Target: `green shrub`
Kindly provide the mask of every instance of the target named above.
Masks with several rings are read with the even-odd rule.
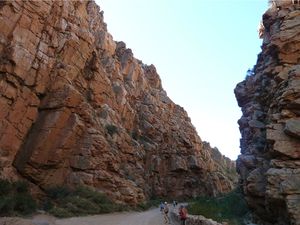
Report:
[[[114,202],[105,195],[103,194],[96,193],[91,199],[93,202],[99,206],[101,206],[103,204],[114,204]]]
[[[0,200],[0,215],[3,216],[9,216],[13,214],[14,200],[14,198],[12,197],[1,197]]]
[[[140,209],[146,210],[150,208],[150,205],[149,204],[141,203],[137,205],[137,208],[142,208]]]
[[[114,125],[108,125],[106,126],[105,127],[105,128],[111,137],[114,133],[118,133],[118,128]]]
[[[120,205],[116,206],[115,210],[118,212],[122,212],[125,211],[125,207],[123,205]]]
[[[11,186],[7,180],[0,179],[0,215],[3,216],[13,216],[21,214],[22,215],[27,215],[36,212],[37,208],[37,203],[35,199],[29,194],[29,184],[25,182],[19,181],[13,182]]]
[[[196,196],[194,200],[198,202],[204,202],[204,203],[208,201],[210,198],[211,197],[205,196]]]
[[[84,198],[89,198],[93,197],[96,193],[94,190],[86,186],[82,185],[78,185],[78,187],[77,185],[73,191],[72,190],[72,195],[77,196]]]
[[[226,218],[240,218],[245,216],[250,211],[247,204],[244,199],[239,196],[233,191],[226,195],[224,199],[220,204],[224,208],[223,212]]]
[[[137,141],[139,138],[139,133],[136,131],[135,130],[132,134],[132,138]]]
[[[61,218],[65,218],[73,216],[67,211],[68,210],[57,208],[58,207],[54,207],[54,208],[50,210],[50,214],[56,217]]]
[[[71,193],[71,189],[68,188],[64,186],[58,186],[48,189],[48,191],[50,199],[61,199],[66,197],[70,195]]]
[[[21,193],[28,193],[29,191],[29,184],[27,182],[21,181],[16,181],[15,183],[14,181],[12,185],[16,192]]]
[[[135,207],[137,208],[132,208],[133,212],[134,211],[140,212],[144,210],[143,209],[139,207]]]
[[[68,204],[65,206],[65,210],[71,213],[75,216],[83,216],[85,215],[83,211],[84,210],[79,209],[79,208],[72,204]]]
[[[73,204],[78,208],[80,208],[86,212],[86,214],[90,214],[93,215],[99,213],[99,207],[98,207],[90,201],[85,199],[77,198],[78,199],[74,198],[76,199],[75,202],[73,198]]]
[[[66,187],[56,187],[49,190],[49,196],[50,202],[48,199],[46,202],[44,208],[50,210],[50,214],[59,217],[81,216],[88,215],[92,215],[102,213],[107,213],[115,211],[117,209],[113,201],[109,199],[106,195],[98,193],[98,192],[86,186],[78,185],[72,190]],[[50,199],[59,199],[60,201],[56,201],[57,205],[53,209],[53,203]]]
[[[46,211],[47,211],[51,210],[54,206],[54,203],[52,202],[50,197],[48,197],[44,203],[44,207],[42,208]]]
[[[213,202],[209,202],[205,204],[203,204],[195,205],[188,210],[190,214],[195,215],[200,215],[198,214],[205,216],[203,217],[214,219],[212,220],[218,221],[219,217],[219,215],[222,211],[222,208],[218,207],[218,205]]]
[[[20,212],[19,213],[24,215],[31,214],[35,212],[36,212],[37,208],[37,203],[35,199],[30,195],[27,193],[18,193],[14,195],[14,203],[15,203],[14,207],[14,211]]]
[[[109,213],[113,212],[115,208],[114,205],[110,204],[102,204],[100,207],[100,213]]]
[[[126,177],[125,175],[125,179],[130,180],[134,182],[136,181],[136,177],[133,175],[129,173]]]
[[[7,196],[11,191],[11,186],[9,181],[8,180],[0,179],[0,197],[3,196]]]
[[[244,199],[239,196],[233,191],[221,198],[202,196],[197,196],[189,206],[188,209],[189,213],[195,215],[202,215],[207,218],[210,218],[218,222],[227,222],[230,224],[242,224],[242,222],[245,217],[250,211]]]
[[[149,202],[148,203],[152,206],[157,206],[161,204],[161,202],[164,202],[162,203],[167,202],[169,201],[164,199],[162,200],[155,199],[151,199],[147,201]]]
[[[92,212],[90,213],[88,214],[94,214],[98,212],[98,208],[94,205],[93,206],[92,202],[86,199],[84,199],[77,197],[70,197],[65,199],[70,203],[74,204],[76,207],[84,210],[88,212]]]

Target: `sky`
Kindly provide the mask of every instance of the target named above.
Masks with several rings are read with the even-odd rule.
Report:
[[[107,24],[109,32],[115,41],[124,41],[127,47],[133,50],[134,57],[149,65],[153,64],[161,78],[163,87],[173,102],[181,106],[186,110],[202,141],[208,141],[212,147],[217,147],[222,154],[235,161],[240,153],[239,142],[241,137],[237,122],[242,115],[241,110],[238,106],[234,93],[235,86],[245,78],[247,70],[253,67],[261,50],[262,40],[258,38],[257,28],[264,12],[268,7],[268,0],[235,0],[229,1],[179,0],[94,0],[104,12],[104,20]]]

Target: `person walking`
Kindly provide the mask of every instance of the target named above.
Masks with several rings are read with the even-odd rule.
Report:
[[[164,213],[165,213],[164,217],[166,221],[165,223],[168,223],[169,220],[169,225],[171,223],[169,215],[169,206],[166,201],[164,204]]]
[[[160,207],[161,214],[164,214],[164,206],[163,202],[161,202]]]
[[[180,224],[185,225],[186,217],[186,210],[182,204],[180,206],[180,220],[183,222]]]

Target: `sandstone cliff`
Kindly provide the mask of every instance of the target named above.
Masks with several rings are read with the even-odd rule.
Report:
[[[237,85],[235,89],[235,94],[239,105],[242,109],[243,115],[238,122],[242,136],[241,143],[241,155],[237,162],[237,168],[240,175],[239,182],[245,194],[245,198],[255,215],[264,224],[300,224],[300,213],[299,209],[300,199],[300,152],[300,119],[300,65],[300,5],[295,1],[278,1],[273,2],[268,10],[264,13],[262,24],[259,31],[263,40],[262,51],[258,56],[257,63],[245,80]]]
[[[148,198],[177,198],[190,197],[200,194],[212,195],[219,192],[227,192],[234,188],[226,176],[226,171],[234,172],[234,163],[223,157],[207,144],[204,150],[202,142],[185,110],[171,101],[162,87],[161,80],[153,65],[149,66],[134,58],[131,50],[122,42],[114,42],[103,20],[103,13],[93,1],[47,1],[34,0],[32,1],[1,1],[0,6],[0,126],[0,177],[11,180],[26,179],[31,182],[32,189],[36,196],[41,198],[48,187],[59,185],[74,186],[78,184],[88,185],[108,195],[118,204],[128,204],[133,206],[144,201]]]

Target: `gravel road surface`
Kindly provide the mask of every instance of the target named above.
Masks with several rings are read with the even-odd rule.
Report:
[[[27,221],[37,225],[164,225],[165,223],[164,215],[160,213],[159,208],[154,208],[156,209],[151,209],[147,211],[141,212],[127,212],[98,215],[82,217],[78,217],[63,219],[58,219],[51,216],[45,215],[38,215],[31,219]],[[170,213],[171,220],[171,224],[175,225],[179,225],[179,222],[174,219]],[[170,205],[170,211],[172,212],[173,207]]]

